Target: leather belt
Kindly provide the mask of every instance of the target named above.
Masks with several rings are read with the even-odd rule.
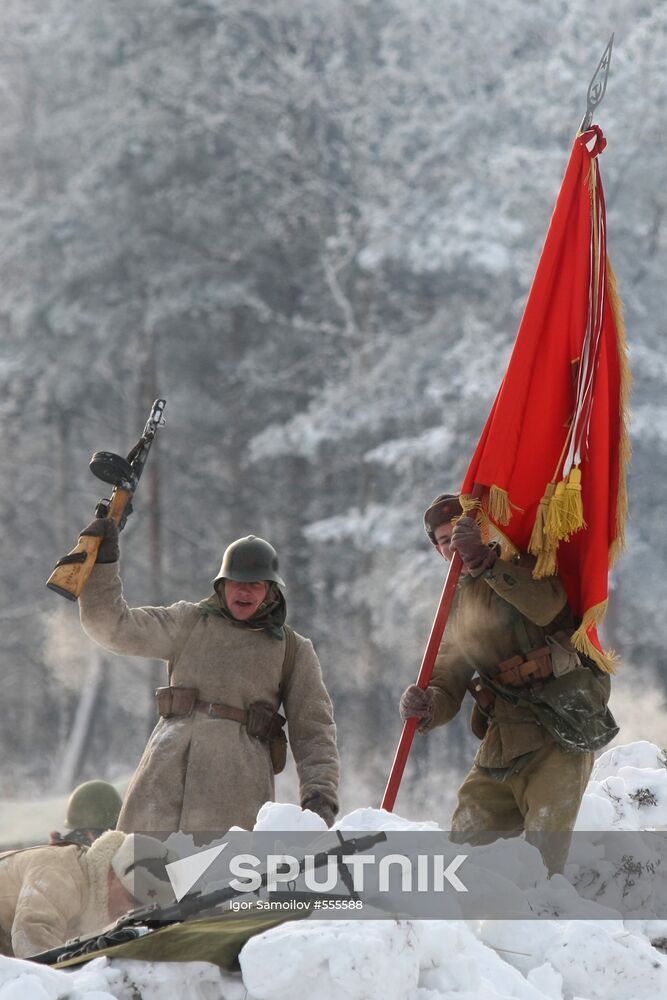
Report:
[[[246,724],[248,716],[248,711],[221,703],[214,703],[197,700],[194,706],[196,710],[215,718],[232,720],[244,725]]]

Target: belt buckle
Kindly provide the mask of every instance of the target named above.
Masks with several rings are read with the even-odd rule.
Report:
[[[214,704],[216,703],[210,702],[208,704],[207,711],[207,715],[212,718],[215,717],[213,712]]]

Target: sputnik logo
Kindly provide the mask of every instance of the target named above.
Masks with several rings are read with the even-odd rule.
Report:
[[[167,864],[165,866],[176,899],[179,903],[218,857],[227,845],[226,841],[225,843]]]

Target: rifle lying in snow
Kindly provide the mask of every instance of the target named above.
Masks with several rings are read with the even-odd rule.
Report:
[[[149,417],[141,437],[125,459],[111,452],[97,452],[91,457],[90,468],[96,477],[113,486],[110,497],[99,501],[95,511],[97,517],[110,517],[116,521],[120,531],[132,509],[131,502],[135,492],[157,429],[164,422],[163,413],[166,403],[165,399],[157,399],[153,404]],[[77,546],[59,561],[47,582],[48,587],[69,600],[77,600],[84,589],[95,562],[102,541],[101,537],[85,536],[79,537]]]
[[[263,873],[259,887],[252,890],[235,889],[230,886],[204,893],[198,892],[189,893],[178,902],[165,906],[154,904],[136,908],[92,936],[75,938],[62,945],[30,957],[30,961],[50,965],[87,955],[134,940],[150,932],[171,924],[180,923],[188,919],[215,909],[237,897],[258,894],[261,888],[267,885],[268,873]],[[353,898],[357,898],[353,889],[353,880],[342,860],[343,856],[363,852],[388,838],[385,832],[379,832],[362,837],[346,839],[337,831],[338,845],[326,851],[319,852],[313,856],[312,867],[318,868],[328,864],[330,858],[336,857],[341,878]],[[299,875],[305,871],[306,862],[304,857],[299,864]],[[311,894],[312,901],[325,895]]]

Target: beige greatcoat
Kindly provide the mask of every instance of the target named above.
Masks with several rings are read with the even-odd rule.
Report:
[[[249,736],[244,726],[233,720],[213,718],[196,710],[191,716],[158,720],[128,791],[117,828],[131,831],[225,831],[234,825],[252,829],[260,805],[274,797],[274,778],[267,744]],[[245,709],[255,701],[269,702],[278,710],[285,640],[271,637],[266,631],[242,628],[217,615],[201,615],[173,666],[171,685],[199,689],[199,699]],[[124,600],[117,563],[96,565],[80,601],[81,622],[86,633],[105,648],[120,654],[171,660],[185,629],[192,623],[194,605],[184,601],[165,607],[130,608]],[[339,766],[331,701],[324,685],[320,665],[310,640],[296,634],[296,663],[281,698],[288,721],[289,739],[299,775],[301,802],[318,793],[337,809]]]
[[[9,853],[0,859],[0,953],[26,958],[63,944],[73,937],[91,934],[101,929],[110,922],[108,907],[108,877],[112,857],[125,838],[118,832],[111,831],[87,850],[78,845],[66,846],[48,846]]]

